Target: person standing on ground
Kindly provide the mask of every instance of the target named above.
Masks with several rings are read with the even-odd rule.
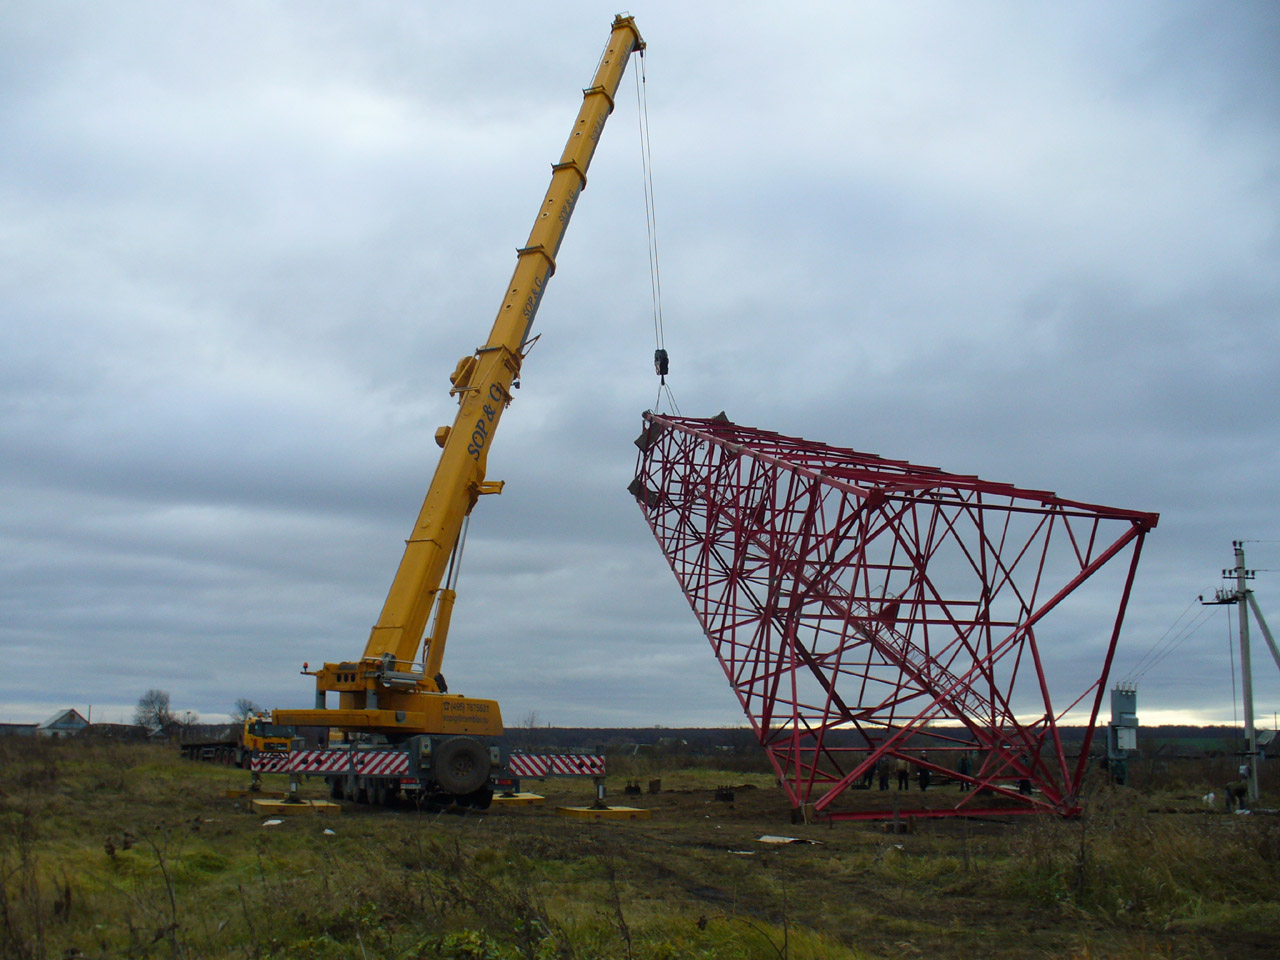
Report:
[[[899,757],[895,763],[895,770],[897,777],[897,786],[898,790],[909,789],[909,766],[905,758]]]
[[[1229,813],[1238,810],[1247,810],[1246,798],[1248,791],[1248,782],[1245,778],[1225,784],[1225,791],[1226,808]]]
[[[929,768],[923,765],[927,758],[927,751],[921,751],[920,757],[921,765],[918,766],[918,778],[919,786],[922,792],[927,790],[929,785],[931,772]]]

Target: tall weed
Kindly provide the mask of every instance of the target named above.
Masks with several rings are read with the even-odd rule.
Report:
[[[1065,905],[1111,921],[1140,920],[1161,927],[1219,913],[1224,907],[1243,906],[1271,899],[1280,876],[1280,825],[1212,814],[1151,818],[1144,799],[1132,790],[1102,791],[1090,801],[1087,814],[1075,822],[1044,818],[1033,821],[1021,833],[1002,875],[1007,890],[1043,903]]]

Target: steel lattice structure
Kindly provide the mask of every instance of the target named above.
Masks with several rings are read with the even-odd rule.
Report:
[[[724,418],[696,419],[646,413],[633,492],[798,815],[843,819],[886,816],[886,810],[843,809],[839,798],[883,763],[909,758],[913,768],[957,778],[971,789],[947,793],[945,807],[902,811],[917,816],[1023,812],[1075,814],[1095,723],[1145,535],[1157,522],[1158,514],[1107,508],[736,425]],[[1051,700],[1083,662],[1093,667],[1056,708]],[[1065,745],[1059,728],[1086,724],[1084,741]]]

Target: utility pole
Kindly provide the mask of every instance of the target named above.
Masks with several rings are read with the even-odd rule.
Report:
[[[1246,753],[1248,768],[1248,795],[1251,802],[1258,800],[1257,744],[1254,717],[1253,690],[1250,653],[1248,604],[1249,592],[1246,581],[1254,576],[1253,572],[1246,569],[1243,542],[1234,540],[1236,593],[1240,641],[1243,694],[1243,705],[1245,717]]]
[[[1249,633],[1249,607],[1259,610],[1246,583],[1255,577],[1255,572],[1246,568],[1243,541],[1233,541],[1235,567],[1221,571],[1224,578],[1234,579],[1234,589],[1221,588],[1217,590],[1213,601],[1202,601],[1208,604],[1236,605],[1238,609],[1239,635],[1243,708],[1245,717],[1245,759],[1248,771],[1247,785],[1249,801],[1258,800],[1257,740],[1255,727]],[[1263,628],[1278,664],[1280,660],[1269,632],[1260,617]]]

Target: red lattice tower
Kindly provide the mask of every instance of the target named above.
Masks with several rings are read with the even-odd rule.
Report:
[[[890,812],[841,795],[900,758],[935,777],[960,779],[961,789],[914,795],[906,816],[937,816],[1024,812],[1076,813],[1092,736],[1143,541],[1159,515],[1102,507],[737,425],[724,418],[696,419],[646,413],[636,478],[631,488],[797,813],[839,819],[882,817]],[[1084,737],[1064,743],[1061,726],[1085,727]]]

